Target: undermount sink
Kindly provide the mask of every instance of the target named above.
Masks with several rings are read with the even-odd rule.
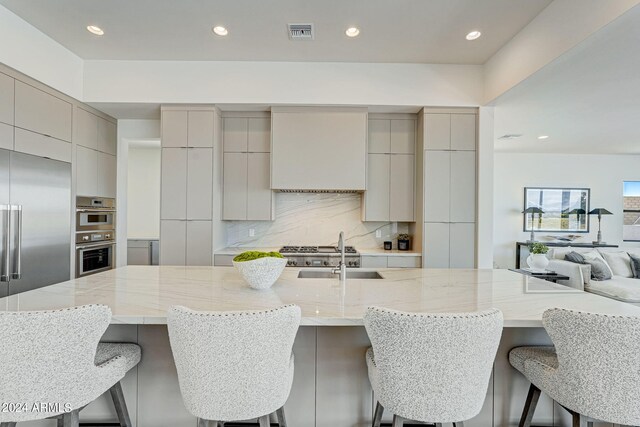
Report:
[[[298,275],[298,278],[330,278],[328,279],[338,278],[338,274],[333,273],[327,270],[301,270]],[[357,271],[347,270],[347,279],[382,279],[383,277],[376,271]]]

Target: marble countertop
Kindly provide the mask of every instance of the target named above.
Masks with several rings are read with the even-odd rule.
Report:
[[[422,256],[421,252],[417,251],[384,250],[383,248],[356,248],[360,255],[367,256]],[[248,250],[253,250],[269,252],[270,251],[278,251],[280,248],[263,248],[241,247],[228,247],[213,251],[214,254],[225,255],[235,255]]]
[[[350,326],[362,324],[363,313],[368,306],[381,306],[400,310],[420,312],[470,312],[494,307],[504,311],[505,327],[540,327],[542,312],[548,308],[557,307],[612,314],[640,315],[639,307],[504,270],[440,269],[378,269],[384,279],[373,280],[349,279],[343,285],[338,279],[297,279],[298,268],[288,268],[270,290],[258,291],[249,288],[234,268],[223,267],[128,266],[0,299],[0,311],[48,310],[87,304],[104,304],[111,307],[113,314],[112,323],[143,324],[166,324],[166,310],[172,305],[182,305],[198,310],[232,310],[265,309],[293,303],[302,307],[302,325]]]

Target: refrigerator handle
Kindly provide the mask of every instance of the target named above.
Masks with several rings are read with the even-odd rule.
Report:
[[[13,205],[11,208],[12,213],[15,212],[15,225],[13,228],[13,239],[14,253],[13,264],[12,268],[11,279],[21,279],[21,260],[22,238],[22,205]]]
[[[10,250],[10,244],[9,240],[10,230],[10,205],[0,205],[0,212],[2,216],[2,222],[1,226],[2,230],[2,239],[0,259],[0,282],[8,282],[10,279],[9,275],[10,263],[10,258],[9,254]]]

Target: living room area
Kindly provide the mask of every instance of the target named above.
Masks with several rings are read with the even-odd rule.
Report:
[[[637,71],[640,61],[637,44],[640,39],[640,30],[637,25],[640,10],[632,10],[542,69],[495,101],[495,126],[493,208],[493,263],[495,268],[524,269],[523,274],[546,270],[558,273],[558,283],[631,303],[640,303],[640,269],[637,264],[640,256],[640,131],[638,127],[640,108],[637,101],[640,94]],[[533,250],[547,260],[537,264],[530,255],[532,241],[542,243]]]

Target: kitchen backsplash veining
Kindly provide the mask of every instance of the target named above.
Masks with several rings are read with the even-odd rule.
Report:
[[[408,223],[397,223],[397,228],[391,222],[361,222],[361,194],[325,193],[274,193],[276,214],[274,221],[227,221],[227,247],[278,247],[284,245],[316,245],[321,244],[336,245],[339,231],[345,231],[347,244],[360,248],[381,248],[385,240],[395,240],[398,233],[408,233]],[[381,237],[376,237],[376,230],[380,230]],[[255,233],[254,237],[250,237],[251,228]]]

